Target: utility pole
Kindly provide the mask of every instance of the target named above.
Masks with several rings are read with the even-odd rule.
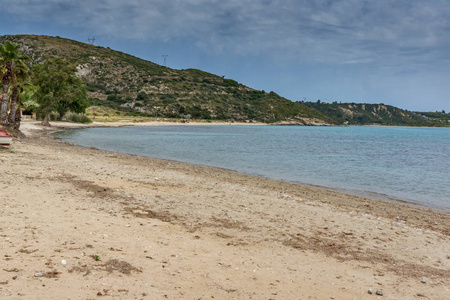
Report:
[[[164,65],[166,68],[166,60],[168,56],[169,55],[165,54],[161,56],[164,58]]]
[[[91,38],[89,35],[88,39],[89,45],[90,43],[92,47],[95,41],[95,36]]]
[[[91,38],[89,35],[88,40],[88,42],[91,46],[89,51],[92,55],[92,49],[94,45],[95,40],[95,36]]]

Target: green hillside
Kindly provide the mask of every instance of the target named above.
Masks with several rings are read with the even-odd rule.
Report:
[[[445,122],[450,123],[450,112],[448,113],[447,113],[444,111],[439,112],[433,111],[431,112],[414,112],[417,114],[423,117],[440,120]]]
[[[371,125],[432,126],[450,126],[449,118],[450,114],[411,112],[388,105],[380,104],[371,104],[307,102],[293,102],[274,93],[256,90],[232,80],[196,69],[175,70],[112,49],[57,37],[30,35],[15,35],[11,36],[0,36],[0,43],[7,41],[20,45],[20,50],[31,58],[32,64],[39,64],[51,58],[58,57],[68,61],[77,67],[79,76],[89,88],[89,95],[93,100],[93,105],[121,111],[130,116],[156,116],[166,118],[241,121],[248,122],[255,121],[278,124],[321,125],[325,124],[338,125]]]
[[[129,112],[136,115],[146,115],[173,118],[185,118],[244,121],[257,121],[269,123],[285,121],[297,124],[326,123],[334,124],[334,121],[326,117],[317,110],[281,97],[275,93],[256,90],[229,79],[195,69],[177,70],[169,68],[108,48],[92,45],[58,37],[28,35],[0,36],[0,44],[8,40],[19,45],[21,50],[32,59],[33,64],[39,64],[50,58],[57,57],[62,58],[77,66],[79,75],[89,88],[90,97],[94,98],[95,105],[105,106]]]
[[[436,113],[439,115],[428,113],[411,112],[388,105],[382,104],[367,104],[345,103],[339,103],[335,102],[331,103],[324,103],[320,101],[315,102],[302,102],[302,104],[319,111],[328,117],[334,120],[339,124],[344,125],[383,125],[406,126],[427,126],[431,127],[440,126],[438,127],[450,126],[449,119],[450,114]],[[444,118],[446,114],[448,117]]]

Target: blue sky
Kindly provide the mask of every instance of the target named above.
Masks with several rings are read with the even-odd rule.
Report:
[[[356,102],[389,104],[410,110],[450,110],[450,13],[450,1],[446,0],[276,0],[78,0],[0,0],[0,34],[38,34],[64,37],[84,42],[95,35],[95,44],[128,53],[163,65],[163,54],[167,54],[167,66],[175,69],[196,68],[236,80],[255,89],[275,92],[291,100]]]

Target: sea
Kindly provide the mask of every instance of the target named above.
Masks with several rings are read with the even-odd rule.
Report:
[[[321,186],[353,193],[386,199],[406,201],[428,207],[450,211],[450,128],[376,127],[361,126],[335,127],[216,125],[165,125],[109,128],[91,128],[68,130],[57,134],[58,138],[74,144],[117,152],[223,168],[249,174],[298,183]]]

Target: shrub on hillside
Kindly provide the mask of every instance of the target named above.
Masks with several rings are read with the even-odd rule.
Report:
[[[79,123],[92,123],[93,121],[88,117],[84,114],[70,113],[66,115],[66,120],[70,122]]]

